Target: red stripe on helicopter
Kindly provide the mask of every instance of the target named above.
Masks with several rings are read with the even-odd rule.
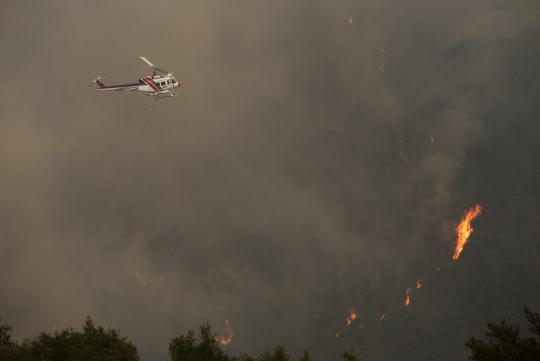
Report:
[[[152,85],[153,84],[158,90],[162,90],[162,88],[150,77],[148,77],[148,79]]]
[[[149,77],[143,77],[142,80],[155,91],[159,91],[160,90],[159,88],[153,80]]]
[[[151,87],[154,91],[159,91],[159,87],[158,89],[154,84],[156,83],[152,84],[154,83],[150,81],[149,77],[144,77],[142,78],[141,78],[145,84],[146,84]]]

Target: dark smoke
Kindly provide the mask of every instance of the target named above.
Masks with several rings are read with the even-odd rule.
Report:
[[[144,360],[165,359],[168,339],[207,321],[224,335],[224,319],[229,319],[236,333],[229,352],[257,353],[280,342],[294,354],[307,347],[318,360],[333,360],[343,349],[353,347],[367,360],[465,360],[465,339],[481,332],[486,321],[517,317],[523,304],[539,309],[540,172],[538,166],[540,101],[540,3],[535,0],[510,1],[494,0],[438,2],[423,0],[310,1],[256,0],[222,1],[111,0],[103,1],[6,1],[0,4],[1,86],[0,91],[0,316],[15,327],[17,338],[29,337],[54,325],[79,328],[87,314],[101,324],[121,329],[139,348]],[[172,70],[184,83],[179,97],[157,103],[150,121],[145,119],[153,100],[136,94],[98,94],[86,85],[102,72],[107,83],[130,81],[147,72],[138,55]],[[458,263],[449,265],[456,221],[476,202],[485,210],[475,222],[476,231]],[[405,289],[424,276],[424,288],[413,292],[411,307],[403,308]],[[336,341],[351,306],[361,315]],[[146,287],[137,281],[136,274],[144,275]]]

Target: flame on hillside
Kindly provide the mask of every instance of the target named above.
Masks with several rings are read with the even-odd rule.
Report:
[[[346,324],[345,326],[342,330],[337,332],[335,336],[336,336],[336,338],[351,325],[354,320],[358,317],[358,313],[353,309],[351,309],[349,315],[346,320]]]
[[[215,337],[216,342],[221,345],[225,346],[230,344],[234,335],[234,332],[228,320],[225,320],[225,328],[228,334],[228,337],[218,336]]]
[[[411,292],[411,288],[407,288],[406,292],[405,303],[404,301],[404,306],[407,307],[410,305],[411,300],[410,296]]]
[[[454,261],[458,260],[464,248],[467,243],[470,236],[474,230],[471,225],[471,222],[482,213],[482,207],[477,204],[464,214],[459,225],[456,228],[457,238],[455,247],[454,252],[452,258]]]

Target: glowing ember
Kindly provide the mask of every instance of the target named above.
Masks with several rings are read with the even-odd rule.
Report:
[[[216,342],[221,345],[224,346],[229,345],[231,342],[234,335],[234,332],[228,320],[225,320],[225,328],[228,334],[228,337],[218,336],[215,337]]]
[[[352,310],[351,308],[349,317],[347,318],[347,322],[346,326],[349,327],[352,323],[358,316],[358,315],[353,308]]]
[[[411,301],[410,295],[411,293],[411,288],[407,288],[406,292],[406,296],[404,304],[405,307],[409,306]]]
[[[416,283],[416,288],[418,289],[422,288],[422,285],[423,279],[421,278],[417,280]]]
[[[482,213],[482,207],[477,204],[464,214],[460,223],[456,228],[457,235],[457,239],[456,244],[452,258],[455,261],[459,259],[460,255],[464,248],[470,236],[474,230],[471,225],[471,222]]]
[[[354,309],[352,309],[351,308],[350,313],[346,320],[346,325],[343,330],[337,332],[336,334],[336,338],[339,337],[340,334],[347,329],[358,316],[358,315]]]
[[[148,283],[142,275],[137,272],[136,274],[136,278],[137,282],[143,286],[147,286],[148,284]]]

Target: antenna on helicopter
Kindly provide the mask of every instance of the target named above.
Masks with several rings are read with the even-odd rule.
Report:
[[[142,56],[138,57],[153,69],[153,76],[157,75],[157,73],[160,73],[164,75],[169,74],[170,74],[170,72],[155,65],[150,62],[149,60]]]

